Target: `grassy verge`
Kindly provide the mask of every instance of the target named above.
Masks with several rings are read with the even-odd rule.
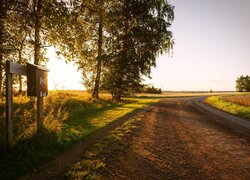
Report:
[[[213,96],[209,97],[204,101],[211,105],[219,109],[232,114],[245,118],[250,119],[250,107],[248,106],[244,106],[237,103],[237,105],[235,102],[231,102],[228,97],[228,101],[227,99],[227,96]],[[238,96],[236,95],[235,95],[236,97]]]
[[[140,116],[130,119],[122,125],[111,132],[102,140],[96,143],[92,149],[86,152],[81,160],[73,165],[73,167],[64,175],[66,178],[73,179],[101,179],[101,173],[105,173],[106,170],[107,172],[106,165],[106,160],[110,160],[115,155],[113,154],[119,153],[124,151],[126,147],[126,143],[124,140],[125,136],[130,134],[132,130],[137,128],[138,127],[134,124],[141,121],[144,115],[140,115]]]
[[[46,98],[45,105],[44,131],[41,135],[36,135],[35,109],[34,111],[35,104],[31,102],[25,97],[18,97],[14,99],[14,126],[15,144],[10,153],[4,148],[0,148],[0,175],[1,179],[15,179],[20,176],[55,158],[55,156],[69,148],[73,145],[97,131],[99,129],[136,110],[158,101],[158,99],[145,99],[141,98],[131,99],[125,99],[123,103],[112,103],[109,96],[105,95],[100,96],[103,99],[97,102],[91,99],[89,94],[77,92],[78,93],[54,92]],[[4,144],[4,131],[4,116],[1,112],[0,121],[1,134],[0,146]],[[4,112],[4,102],[0,102],[0,111]]]

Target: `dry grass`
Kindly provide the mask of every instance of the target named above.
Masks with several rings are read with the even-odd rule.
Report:
[[[222,100],[236,104],[238,104],[244,106],[250,107],[250,94],[243,94],[245,95],[230,96],[222,97]]]
[[[65,126],[71,112],[76,109],[80,107],[86,108],[94,106],[95,107],[100,108],[108,104],[111,97],[105,94],[101,94],[101,100],[97,101],[93,101],[90,94],[85,91],[51,91],[48,96],[44,99],[44,127],[50,131],[56,133],[60,133],[63,127]],[[13,111],[14,133],[14,139],[15,143],[20,140],[29,138],[33,136],[36,132],[36,101],[31,101],[29,97],[25,96],[15,96],[13,99]],[[0,145],[4,143],[6,130],[5,127],[5,101],[3,98],[0,102]]]

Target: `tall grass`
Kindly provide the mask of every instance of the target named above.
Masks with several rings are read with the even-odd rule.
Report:
[[[113,103],[109,95],[101,94],[101,100],[96,101],[92,100],[90,94],[83,92],[57,92],[51,92],[49,96],[45,98],[44,109],[44,131],[41,135],[36,134],[36,104],[24,96],[14,97],[14,146],[11,152],[7,152],[3,147],[5,143],[5,103],[0,101],[0,126],[1,130],[0,135],[0,177],[4,179],[11,179],[16,178],[30,171],[44,163],[52,159],[59,153],[69,148],[74,144],[103,127],[125,115],[154,102],[159,101],[156,99],[125,99],[123,103]]]
[[[32,137],[36,132],[36,102],[32,101],[26,96],[17,96],[12,100],[14,101],[13,106],[14,137],[14,143]],[[49,130],[56,133],[60,132],[64,124],[63,122],[67,119],[69,114],[65,108],[65,95],[58,93],[52,93],[49,97],[45,98],[44,111],[44,127]],[[0,143],[1,145],[5,144],[6,126],[5,117],[5,102],[1,101],[0,104],[0,113],[1,111],[0,120],[1,131],[0,134]]]

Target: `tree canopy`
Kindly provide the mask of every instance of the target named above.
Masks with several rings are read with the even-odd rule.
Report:
[[[36,65],[47,60],[45,57],[47,44],[56,47],[58,56],[62,56],[68,62],[74,62],[82,72],[83,83],[87,89],[92,91],[93,98],[98,98],[99,90],[105,90],[112,94],[113,100],[118,101],[133,87],[140,86],[143,77],[150,77],[151,67],[156,66],[156,59],[158,55],[170,52],[174,44],[172,32],[169,29],[174,18],[174,7],[165,0],[93,0],[89,1],[81,0],[60,1],[56,0],[13,0],[9,1],[1,1],[0,8],[0,37],[1,41],[0,46],[0,64],[4,64],[7,59],[15,59],[16,62],[23,63],[29,61],[33,61]],[[3,69],[1,65],[0,72],[0,85],[2,85]]]
[[[250,92],[250,77],[248,75],[244,76],[243,75],[239,77],[238,77],[236,81],[236,90],[239,92]]]
[[[106,56],[105,66],[107,67],[104,73],[105,78],[104,81],[104,88],[112,94],[114,100],[118,101],[125,95],[129,88],[139,85],[142,80],[142,76],[146,76],[150,77],[151,67],[156,65],[156,57],[164,52],[169,52],[172,48],[174,43],[172,37],[172,32],[168,30],[174,18],[173,7],[165,1],[159,0],[160,1],[150,0],[146,1],[130,0],[124,0],[119,3],[119,7],[109,14],[111,20],[110,35],[109,39],[110,45],[110,51]]]

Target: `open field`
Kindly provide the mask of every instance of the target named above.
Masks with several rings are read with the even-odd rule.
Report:
[[[203,91],[163,91],[163,93],[161,94],[148,94],[138,93],[133,97],[148,97],[163,98],[180,97],[186,97],[203,96],[220,95],[229,95],[242,94],[237,92],[231,91],[218,91],[210,93],[211,92]]]
[[[237,115],[244,118],[250,119],[250,94],[248,93],[244,93],[246,94],[234,95],[230,95],[214,96],[208,97],[205,101],[209,104],[219,109],[232,114]]]
[[[36,107],[35,103],[30,101],[26,96],[14,97],[14,147],[10,153],[4,148],[5,140],[5,105],[4,101],[1,101],[0,106],[0,129],[1,127],[0,138],[1,145],[0,152],[0,177],[5,178],[16,178],[26,173],[31,171],[45,163],[55,158],[55,156],[68,149],[93,133],[124,116],[159,100],[156,98],[149,98],[145,99],[141,98],[127,98],[121,103],[113,103],[110,96],[105,94],[101,94],[101,100],[95,102],[88,93],[79,91],[71,91],[67,92],[61,91],[57,92],[55,91],[45,98],[45,103],[44,132],[40,135],[36,135],[35,107]]]

